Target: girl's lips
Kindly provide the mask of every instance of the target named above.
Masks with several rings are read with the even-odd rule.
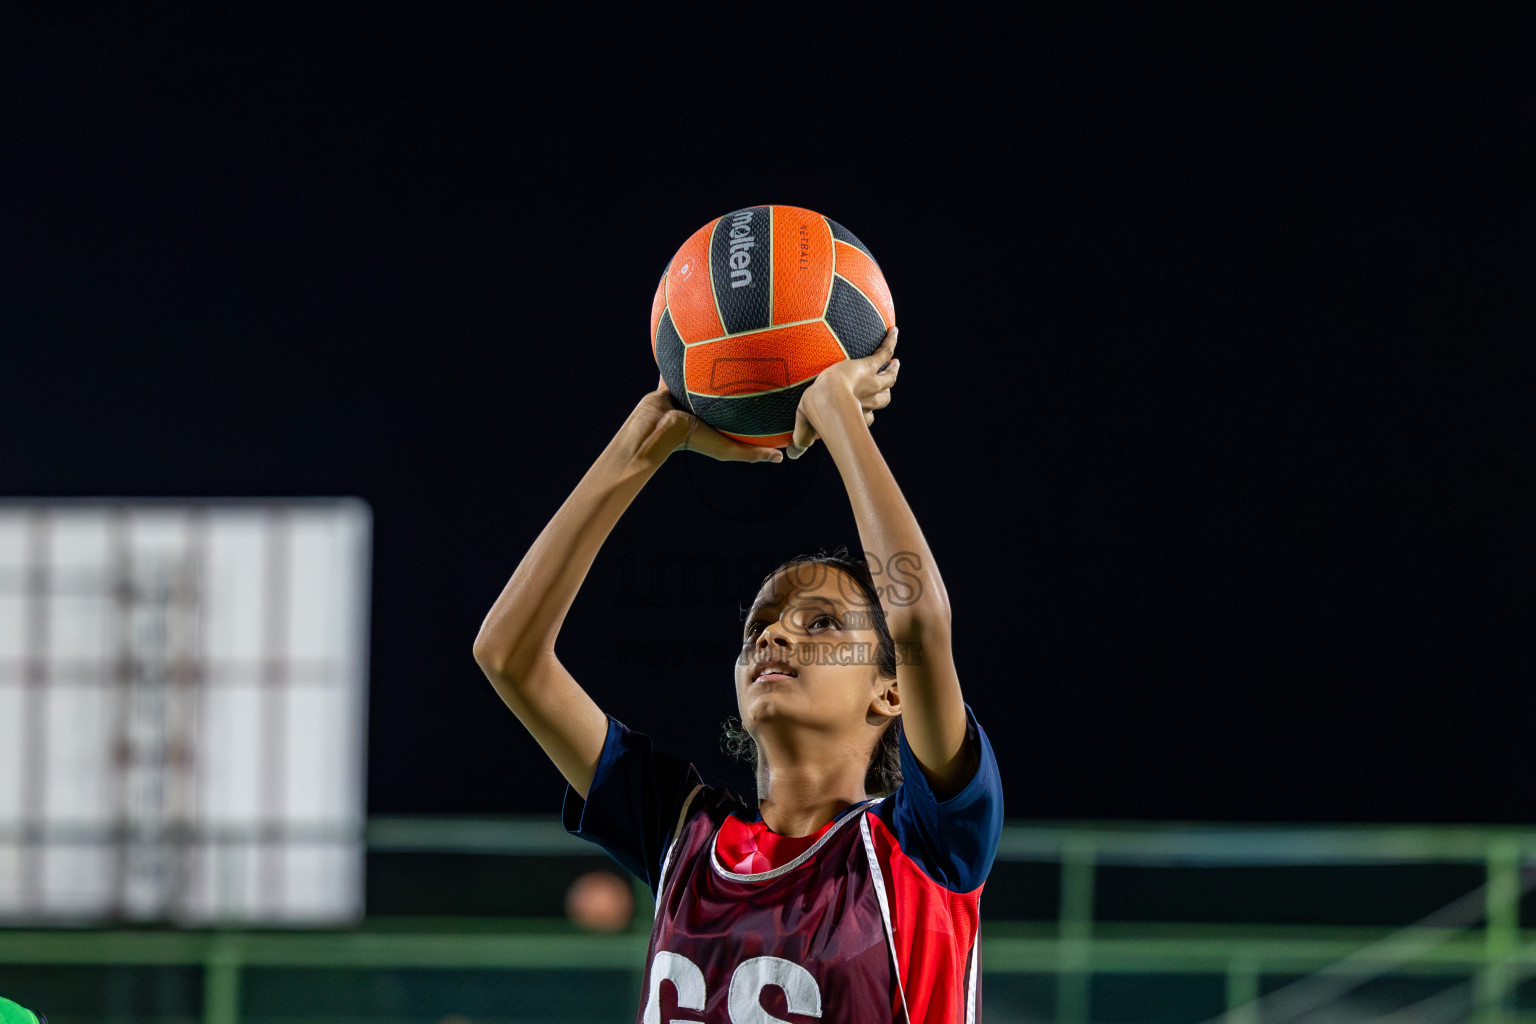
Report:
[[[753,665],[749,681],[755,682],[762,678],[782,677],[787,678],[794,678],[797,674],[788,662],[778,658],[764,658]]]
[[[768,682],[787,681],[796,677],[780,672],[769,672],[755,678],[752,682]]]

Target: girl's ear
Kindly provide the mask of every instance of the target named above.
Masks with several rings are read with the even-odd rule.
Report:
[[[871,703],[871,713],[888,718],[898,717],[901,713],[901,702],[898,685],[895,680],[888,680],[880,679],[881,688]]]

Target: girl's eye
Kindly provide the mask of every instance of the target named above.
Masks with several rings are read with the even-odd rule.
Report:
[[[823,613],[816,616],[811,622],[811,626],[814,627],[819,623],[824,623],[831,628],[836,628],[837,624],[835,619],[829,614]]]
[[[762,620],[753,620],[747,627],[743,637],[750,638],[764,626]]]

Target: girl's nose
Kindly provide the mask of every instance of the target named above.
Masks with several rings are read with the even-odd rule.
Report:
[[[765,626],[759,634],[757,640],[758,648],[769,647],[792,648],[793,642],[781,620]]]

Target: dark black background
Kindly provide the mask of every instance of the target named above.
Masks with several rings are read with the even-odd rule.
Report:
[[[480,620],[521,555],[656,376],[645,331],[655,281],[678,244],[713,216],[757,202],[810,206],[852,228],[881,260],[902,325],[903,381],[873,432],[926,533],[952,597],[960,678],[1000,755],[1012,818],[1529,821],[1533,815],[1530,447],[1529,102],[1531,15],[1397,6],[1320,21],[1110,12],[998,22],[891,24],[749,11],[695,39],[686,13],[656,10],[631,29],[586,11],[561,24],[517,20],[499,8],[167,17],[128,10],[6,26],[0,494],[34,496],[362,495],[376,515],[368,798],[372,813],[555,811],[561,780],[480,676],[469,650]],[[858,540],[834,466],[820,447],[798,464],[727,467],[681,452],[668,461],[610,538],[561,635],[561,657],[605,709],[734,782],[743,777],[717,750],[718,722],[734,710],[729,670],[740,605],[782,557]]]

